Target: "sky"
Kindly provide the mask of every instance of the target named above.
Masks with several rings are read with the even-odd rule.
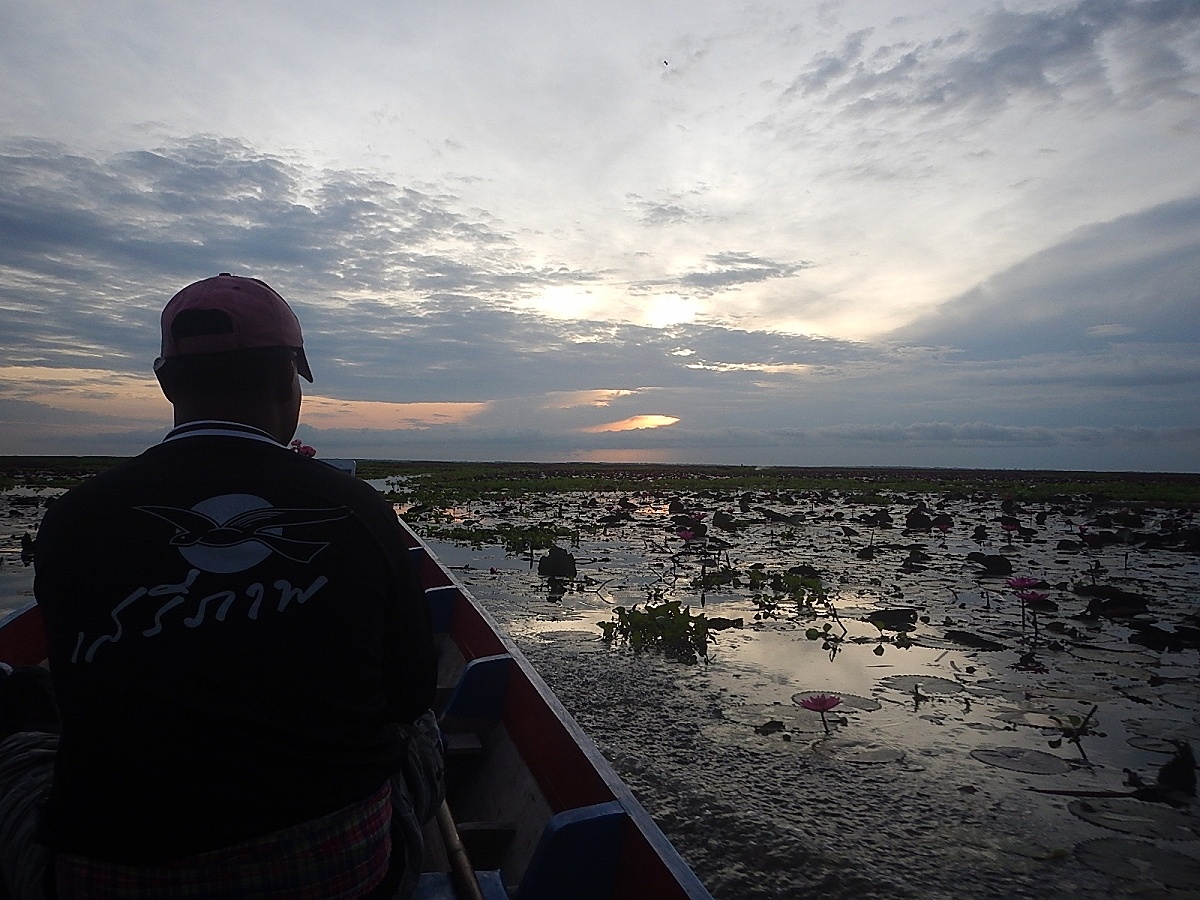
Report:
[[[0,7],[0,454],[135,454],[162,438],[172,417],[152,375],[161,306],[183,285],[223,271],[263,278],[287,298],[301,319],[312,369],[298,435],[322,456],[403,459],[648,462],[1200,472],[1200,3],[1195,0],[846,0],[541,2],[222,0],[185,4],[122,0],[9,0]]]

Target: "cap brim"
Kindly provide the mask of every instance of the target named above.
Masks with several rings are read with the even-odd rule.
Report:
[[[313,382],[313,376],[303,348],[295,348],[296,356],[296,367],[299,374],[311,383]]]

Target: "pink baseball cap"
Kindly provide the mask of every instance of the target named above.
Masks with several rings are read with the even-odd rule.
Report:
[[[303,349],[303,339],[299,321],[284,299],[262,280],[222,273],[217,276],[198,281],[179,291],[164,308],[161,319],[162,335],[161,359],[198,354],[209,354],[268,347],[286,347],[296,350],[297,372],[312,383],[313,377]]]

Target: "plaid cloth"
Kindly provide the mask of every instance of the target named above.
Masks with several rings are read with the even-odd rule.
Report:
[[[14,900],[45,900],[42,884],[42,877],[51,852],[35,839],[39,812],[53,780],[54,762],[59,738],[57,734],[38,732],[19,732],[0,742],[0,875],[0,896]]]
[[[329,815],[251,841],[156,866],[121,865],[63,853],[57,855],[55,867],[56,889],[60,900],[120,898],[201,898],[205,900],[267,898],[288,898],[294,900],[337,900],[361,897],[382,882],[388,869],[390,855],[391,783],[387,782],[369,798]]]

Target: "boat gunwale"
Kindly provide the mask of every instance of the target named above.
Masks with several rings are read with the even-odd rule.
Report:
[[[624,781],[615,771],[593,740],[580,726],[518,647],[481,603],[449,568],[443,564],[429,544],[401,519],[402,526],[410,541],[409,550],[428,560],[429,566],[419,566],[423,577],[435,574],[429,568],[436,569],[440,583],[426,586],[426,592],[450,590],[459,597],[479,623],[485,626],[503,649],[513,660],[520,680],[528,685],[567,737],[579,751],[586,764],[599,778],[610,797],[621,805],[642,846],[638,861],[627,860],[626,872],[618,873],[618,889],[613,896],[638,896],[669,897],[671,894],[643,893],[634,880],[639,876],[635,869],[658,862],[668,877],[661,889],[671,882],[677,887],[678,896],[698,900],[711,900],[710,894]],[[520,729],[514,730],[508,717],[513,705],[506,702],[505,724],[521,755],[528,762],[527,750],[536,753]],[[542,776],[537,768],[530,766],[531,771],[541,784]],[[453,638],[455,621],[452,617],[449,630]],[[592,804],[605,803],[605,797],[597,797]],[[626,843],[636,851],[638,840]]]

